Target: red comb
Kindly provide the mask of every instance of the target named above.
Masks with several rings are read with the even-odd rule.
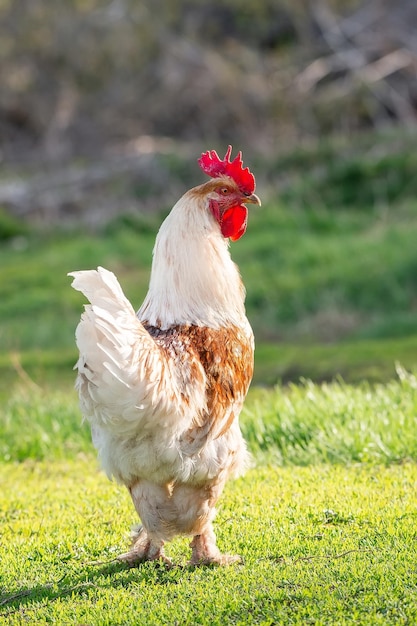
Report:
[[[215,150],[204,152],[198,160],[198,162],[202,170],[211,177],[215,178],[224,175],[231,177],[235,181],[241,192],[247,195],[251,195],[255,189],[255,180],[254,176],[250,171],[248,167],[243,168],[242,154],[240,150],[234,161],[230,161],[232,147],[230,144],[222,161]]]

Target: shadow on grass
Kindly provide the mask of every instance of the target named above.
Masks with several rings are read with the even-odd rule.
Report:
[[[128,586],[143,581],[150,584],[157,585],[177,584],[177,577],[180,572],[189,569],[182,566],[174,566],[169,568],[158,562],[147,562],[134,567],[115,561],[101,564],[87,564],[82,572],[74,572],[66,573],[58,580],[31,587],[25,586],[13,592],[0,594],[0,617],[6,617],[18,611],[23,607],[35,603],[50,602],[74,594],[81,595],[91,589],[97,589],[108,587],[115,589]]]

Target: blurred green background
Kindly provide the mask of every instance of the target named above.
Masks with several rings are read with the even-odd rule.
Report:
[[[214,148],[223,154],[228,143],[243,151],[245,162],[255,174],[263,208],[251,210],[247,235],[232,246],[232,255],[240,267],[247,290],[247,311],[257,339],[256,383],[268,385],[307,377],[319,381],[341,376],[350,382],[388,380],[395,375],[396,362],[409,369],[417,365],[417,41],[413,28],[417,21],[417,6],[414,0],[386,1],[229,1],[81,0],[51,3],[44,0],[0,0],[0,394],[7,394],[14,383],[23,379],[47,386],[68,385],[76,357],[73,334],[82,308],[82,298],[70,288],[66,272],[102,265],[115,272],[136,309],[147,290],[153,244],[160,222],[183,192],[204,180],[195,160],[203,150]]]

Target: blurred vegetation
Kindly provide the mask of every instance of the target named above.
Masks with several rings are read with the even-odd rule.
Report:
[[[0,0],[0,81],[0,142],[5,158],[25,161],[36,156],[45,160],[98,155],[104,148],[131,141],[143,135],[164,136],[184,140],[236,142],[253,150],[275,149],[277,143],[299,140],[300,134],[317,137],[324,133],[346,133],[395,122],[413,123],[417,98],[416,64],[417,50],[412,26],[417,16],[415,0],[398,0],[395,4],[379,0],[324,0],[311,2],[283,0],[192,0],[141,0],[107,0],[69,0],[52,4],[44,0]]]
[[[269,384],[305,377],[322,380],[341,374],[347,380],[386,380],[394,375],[397,361],[410,368],[417,363],[417,271],[415,178],[413,174],[417,136],[389,132],[361,138],[354,151],[352,142],[333,141],[314,149],[299,150],[270,161],[258,159],[253,170],[263,172],[263,184],[267,200],[263,208],[251,210],[247,235],[231,247],[232,255],[240,267],[247,290],[247,309],[257,340],[256,382]],[[138,309],[147,289],[154,239],[165,212],[122,214],[92,231],[78,228],[43,232],[33,227],[28,233],[14,233],[0,248],[0,351],[7,354],[21,354],[22,368],[42,383],[55,369],[66,368],[69,377],[73,376],[70,366],[75,358],[74,331],[81,310],[82,298],[69,287],[68,271],[103,265],[116,273],[133,305]],[[270,185],[274,169],[292,182],[281,189]],[[7,355],[0,364],[5,383],[12,362]],[[175,154],[177,173],[187,165]],[[388,162],[395,163],[391,182],[387,166]],[[303,175],[308,161],[315,164],[308,175]],[[355,172],[355,184],[352,190],[351,172]],[[371,158],[376,148],[380,158]]]
[[[147,289],[153,242],[161,220],[186,189],[202,181],[195,157],[208,146],[222,151],[228,142],[241,149],[256,178],[263,209],[251,212],[247,235],[231,248],[247,287],[247,310],[257,338],[257,382],[269,383],[306,376],[325,380],[340,373],[349,380],[390,378],[397,360],[410,367],[415,366],[417,329],[416,166],[417,45],[412,26],[417,18],[417,6],[413,0],[386,3],[382,0],[267,1],[260,3],[235,0],[153,2],[78,0],[52,4],[42,0],[0,0],[0,311],[0,365],[5,389],[12,378],[29,372],[38,382],[69,366],[75,356],[73,333],[81,308],[81,298],[69,288],[68,271],[103,265],[116,272],[133,304],[138,308]]]

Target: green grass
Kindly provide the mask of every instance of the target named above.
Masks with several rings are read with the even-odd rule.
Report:
[[[298,344],[257,343],[255,357],[255,371],[254,380],[256,384],[273,385],[278,381],[286,383],[304,378],[320,381],[328,381],[339,378],[352,383],[369,382],[388,382],[396,376],[396,364],[399,360],[405,368],[412,370],[416,366],[417,352],[417,336],[413,335],[409,337],[376,339],[353,340],[330,344]]]
[[[290,217],[288,208],[280,204],[265,208],[249,226],[250,235],[232,250],[242,271],[248,294],[248,310],[260,338],[268,336],[280,339],[324,340],[328,341],[348,337],[384,337],[407,335],[417,331],[415,302],[417,266],[415,247],[417,205],[404,206],[380,215],[376,212],[345,210],[337,215],[327,208],[295,211]]]
[[[415,486],[417,482],[417,377],[398,367],[398,378],[385,385],[350,385],[340,382],[318,386],[310,382],[267,390],[254,387],[242,415],[242,428],[255,462],[245,477],[229,483],[221,500],[216,525],[220,549],[241,555],[244,563],[225,569],[205,568],[189,569],[186,565],[190,550],[186,539],[175,540],[166,550],[177,566],[170,570],[151,563],[130,570],[113,559],[126,548],[128,528],[137,521],[126,490],[99,473],[87,426],[82,426],[75,393],[63,380],[59,389],[38,388],[24,376],[0,408],[0,516],[3,524],[0,539],[0,622],[9,625],[36,623],[121,625],[130,624],[358,624],[413,624],[417,618],[417,576]]]
[[[338,624],[412,624],[417,617],[415,484],[417,480],[417,465],[409,464],[388,467],[338,466],[323,465],[305,468],[257,468],[227,487],[215,522],[220,548],[243,556],[243,563],[226,569],[185,567],[189,552],[187,540],[176,540],[167,550],[177,564],[171,571],[152,563],[131,570],[112,561],[125,547],[125,535],[135,517],[127,493],[96,472],[95,463],[79,458],[65,462],[27,463],[3,467],[0,504],[4,522],[0,550],[1,592],[0,616],[3,624],[35,623],[120,625],[155,624]]]
[[[396,463],[411,459],[417,461],[417,378],[398,368],[400,380],[374,386],[364,383],[358,386],[351,386],[341,382],[318,386],[306,380],[302,386],[291,385],[288,389],[277,387],[273,392],[255,389],[243,412],[243,427],[246,438],[258,459],[262,456],[276,464],[310,465],[320,463],[338,463],[347,464],[356,462],[379,463]]]
[[[229,484],[221,501],[216,526],[220,548],[243,555],[243,564],[226,569],[187,569],[188,541],[180,539],[167,548],[176,565],[171,571],[150,563],[131,570],[112,561],[125,548],[127,531],[136,518],[126,491],[108,480],[97,468],[87,427],[81,425],[75,392],[64,388],[47,392],[23,381],[1,409],[0,515],[3,523],[0,544],[0,622],[6,624],[36,623],[141,624],[365,624],[412,624],[417,618],[415,485],[417,481],[417,379],[399,368],[399,379],[388,384],[351,386],[341,383],[320,386],[310,383],[271,390],[253,388],[242,416],[242,427],[257,465],[243,478]]]
[[[282,465],[307,465],[319,463],[397,463],[417,459],[417,378],[398,367],[399,378],[387,384],[370,385],[366,383],[354,386],[339,382],[319,386],[307,381],[300,386],[294,385],[267,390],[254,387],[249,394],[241,418],[243,433],[256,460]],[[88,427],[82,425],[75,391],[62,385],[62,389],[46,391],[27,382],[17,387],[3,403],[0,410],[0,461],[46,460],[68,458],[80,453],[92,452]]]

